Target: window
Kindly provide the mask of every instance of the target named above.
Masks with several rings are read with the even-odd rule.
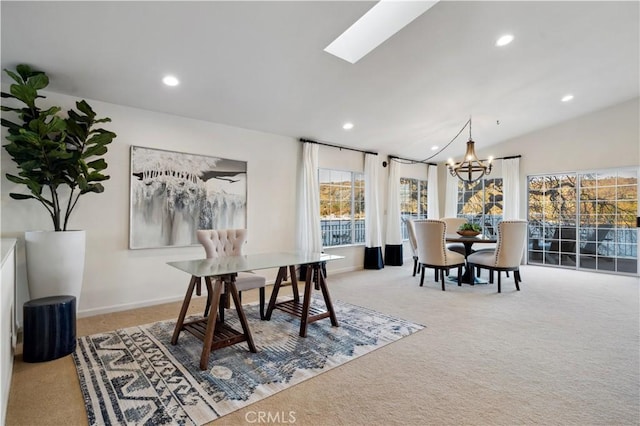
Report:
[[[497,236],[498,229],[497,225],[502,219],[502,207],[503,193],[502,178],[480,180],[469,184],[459,181],[458,186],[458,195],[457,216],[466,218],[468,222],[477,224],[482,227],[484,235]]]
[[[529,263],[535,263],[570,267],[575,268],[576,264],[576,174],[557,174],[529,177],[528,182],[529,259]]]
[[[323,247],[365,243],[365,214],[364,191],[364,177],[363,173],[325,169],[319,169],[320,203],[320,211]]]
[[[528,177],[528,208],[529,230],[528,257],[529,263],[594,270],[636,274],[638,270],[636,217],[638,209],[638,173],[636,169],[619,169],[591,172],[555,174]]]
[[[400,178],[400,193],[401,219],[424,219],[427,219],[427,181],[423,180],[407,178]],[[403,239],[409,239],[408,231],[404,220],[401,225]]]

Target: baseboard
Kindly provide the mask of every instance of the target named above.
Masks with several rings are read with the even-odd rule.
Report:
[[[184,300],[184,295],[177,295],[170,297],[140,301],[90,309],[80,310],[76,313],[78,318],[82,318],[118,312],[158,305],[168,303],[178,302]],[[344,268],[336,269],[328,271],[329,281],[330,286],[330,278],[332,274],[350,272],[363,269],[362,267],[350,266]],[[275,280],[267,280],[267,286],[272,286],[275,282]]]
[[[92,316],[117,312],[135,309],[180,301],[184,300],[184,295],[178,296],[156,299],[146,300],[142,301],[109,306],[90,309],[80,310],[76,313],[78,318],[90,317]]]

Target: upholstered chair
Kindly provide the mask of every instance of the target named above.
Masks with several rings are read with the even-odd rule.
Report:
[[[216,258],[226,256],[234,256],[242,254],[242,249],[247,237],[247,229],[229,229],[225,230],[197,230],[197,238],[204,248],[207,258]],[[238,272],[235,282],[239,295],[244,291],[259,288],[260,318],[264,319],[265,292],[266,280],[265,278],[252,272]],[[223,318],[223,304],[220,304],[221,308],[220,317]],[[210,302],[208,299],[207,304],[206,312],[208,312]]]
[[[458,268],[458,285],[461,285],[462,268],[465,264],[465,256],[447,249],[445,245],[445,233],[446,225],[443,220],[414,220],[415,232],[417,241],[418,253],[418,261],[422,269],[421,276],[420,286],[423,286],[424,280],[424,268],[432,268],[436,270],[436,281],[439,274],[442,284],[442,290],[445,291],[445,272],[452,268]]]
[[[413,272],[413,276],[416,276],[416,274],[419,270],[418,265],[418,261],[417,242],[415,233],[415,229],[414,225],[413,220],[409,219],[403,219],[407,227],[409,238],[410,245],[412,252],[414,263]]]
[[[501,293],[501,271],[513,271],[516,289],[520,291],[519,284],[521,280],[519,268],[526,242],[527,228],[527,221],[519,220],[507,220],[498,223],[498,237],[497,248],[494,250],[483,250],[473,253],[468,256],[467,261],[471,270],[475,267],[489,270],[490,274],[490,283],[493,283],[493,272],[498,271],[498,293]]]
[[[467,218],[451,217],[439,219],[446,223],[446,234],[455,234],[459,227],[467,222]],[[451,243],[446,246],[449,250],[465,255],[465,248],[463,244],[459,243]]]

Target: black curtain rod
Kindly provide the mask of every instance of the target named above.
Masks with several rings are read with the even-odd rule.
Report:
[[[427,162],[423,160],[414,160],[390,155],[389,158],[390,160],[395,159],[406,161],[413,163],[422,163],[427,165],[436,166],[437,166],[437,163],[435,163]]]
[[[361,150],[353,148],[342,146],[311,140],[310,139],[300,138],[299,141],[301,142],[314,143],[320,145],[327,146],[335,148],[342,149],[359,152],[367,154],[378,155],[378,153],[374,152]]]
[[[521,155],[513,155],[515,156],[498,157],[493,159],[496,160],[503,160],[510,159],[521,158]]]

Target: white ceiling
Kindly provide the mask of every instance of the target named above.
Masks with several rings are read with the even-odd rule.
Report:
[[[431,145],[444,146],[473,115],[473,138],[483,151],[492,144],[639,96],[640,33],[639,2],[441,1],[354,65],[323,52],[325,47],[375,4],[363,1],[207,2],[1,2],[1,60],[3,69],[25,62],[50,74],[50,91],[293,137],[302,137],[420,160],[432,155]],[[433,162],[464,153],[465,133]],[[503,48],[495,48],[495,40],[507,31],[515,35],[514,42]],[[176,75],[182,83],[174,89],[163,85],[160,78],[169,73]],[[561,97],[571,92],[576,98],[568,103],[559,102]],[[342,130],[343,122],[354,122],[354,130]]]

